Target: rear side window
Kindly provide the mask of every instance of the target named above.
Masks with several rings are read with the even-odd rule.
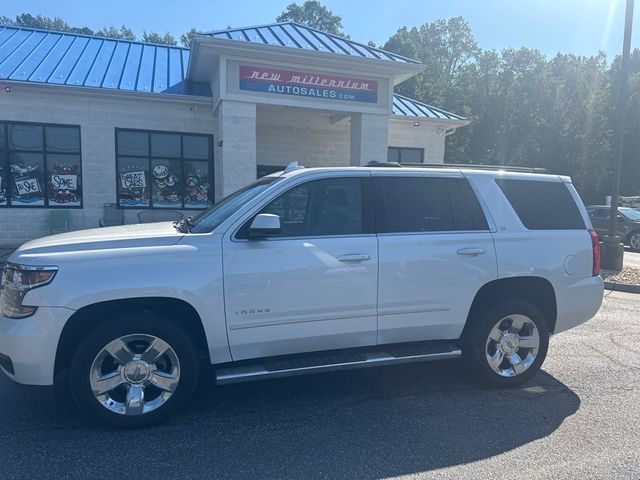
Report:
[[[530,230],[549,230],[582,229],[586,228],[580,212],[571,194],[564,183],[558,182],[537,181],[508,179],[497,179],[496,182],[516,212],[525,227]]]
[[[376,203],[376,228],[379,233],[397,233],[469,230],[487,230],[486,220],[476,197],[465,179],[437,177],[393,177],[374,177],[374,188]]]

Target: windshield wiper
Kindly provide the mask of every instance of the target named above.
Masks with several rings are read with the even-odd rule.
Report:
[[[173,223],[173,225],[176,229],[182,233],[191,233],[190,227],[196,226],[192,223],[192,217],[187,217],[189,218],[182,219]]]

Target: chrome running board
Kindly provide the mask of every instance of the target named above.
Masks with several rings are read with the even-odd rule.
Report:
[[[299,375],[378,366],[459,358],[462,354],[461,350],[456,346],[450,343],[438,342],[426,342],[420,344],[381,346],[379,350],[369,349],[357,351],[320,352],[316,355],[308,355],[280,357],[274,359],[268,358],[262,359],[254,363],[230,364],[220,367],[216,370],[216,383],[221,384],[227,384],[271,378],[275,378]]]

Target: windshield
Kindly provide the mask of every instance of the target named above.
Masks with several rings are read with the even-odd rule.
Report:
[[[627,219],[634,221],[640,221],[640,211],[635,210],[630,208],[621,208],[620,211]]]
[[[198,216],[191,220],[191,227],[190,231],[193,233],[209,233],[241,208],[245,204],[260,194],[275,182],[281,179],[281,177],[264,177],[256,182],[235,192],[210,208],[202,212]]]

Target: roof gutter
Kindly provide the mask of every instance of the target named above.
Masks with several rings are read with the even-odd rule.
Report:
[[[61,94],[93,96],[98,96],[104,98],[131,99],[146,101],[190,104],[204,104],[213,105],[213,98],[209,96],[174,94],[170,93],[130,91],[117,89],[110,89],[95,87],[90,87],[79,85],[54,84],[2,79],[0,82],[2,89],[9,87],[11,92],[0,92],[0,94],[10,94],[14,91],[27,90],[39,91],[44,93],[48,90],[57,94]]]

